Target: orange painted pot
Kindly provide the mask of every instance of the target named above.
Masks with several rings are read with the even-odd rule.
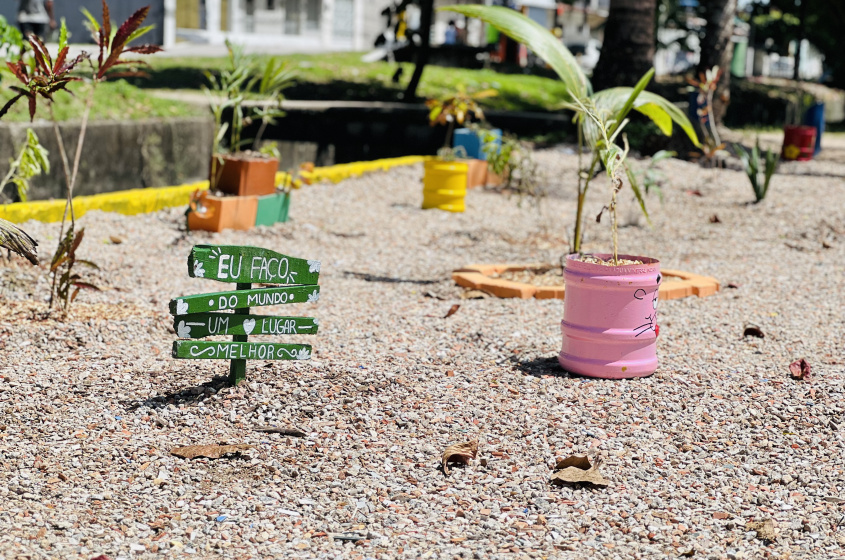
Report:
[[[258,205],[258,196],[220,197],[211,195],[206,191],[202,191],[196,204],[197,209],[188,214],[188,229],[219,232],[225,229],[244,230],[252,229],[255,225]]]
[[[225,193],[240,196],[254,195],[259,196],[273,194],[275,190],[275,176],[278,169],[279,160],[275,158],[269,158],[238,156],[220,153],[217,157],[217,164],[212,160],[211,169],[217,176],[216,188]],[[211,179],[212,185],[216,183]]]

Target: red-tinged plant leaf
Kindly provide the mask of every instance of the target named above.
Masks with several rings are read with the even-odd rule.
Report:
[[[447,466],[448,463],[455,463],[468,464],[470,460],[476,458],[478,451],[478,440],[468,442],[449,446],[444,452],[442,456],[442,467],[445,475],[449,474]]]
[[[24,94],[18,94],[9,100],[0,110],[0,118],[2,118],[9,110],[20,98],[24,96]]]
[[[453,315],[459,310],[460,306],[459,304],[455,304],[450,307],[450,308],[444,318],[447,318]]]
[[[34,120],[35,113],[36,111],[36,98],[34,95],[29,97],[29,112],[31,121]]]
[[[63,75],[70,71],[77,65],[90,56],[87,52],[83,52],[58,70],[56,74]],[[71,78],[74,80],[79,80],[79,78]]]
[[[33,50],[36,61],[44,73],[48,75],[52,74],[52,60],[46,46],[37,35],[31,34],[28,38]]]
[[[153,54],[159,52],[163,50],[159,45],[146,44],[142,45],[131,47],[124,49],[124,52],[128,53],[129,52],[141,54]]]
[[[120,60],[113,65],[112,68],[122,65],[135,65],[150,66],[146,61],[134,59],[123,59],[125,60]]]
[[[744,329],[743,336],[744,337],[752,336],[758,338],[763,338],[766,336],[763,332],[759,327],[753,326],[749,326]]]
[[[106,48],[103,30],[102,25],[98,32],[99,38],[98,45],[99,45],[98,68],[102,67],[104,59],[104,53]]]
[[[686,193],[693,196],[703,197],[703,193],[700,190],[696,189],[686,190]]]
[[[81,228],[77,234],[74,237],[68,252],[71,255],[73,255],[80,245],[84,237],[84,233],[85,229]]]
[[[53,73],[55,74],[59,72],[60,68],[64,65],[67,55],[69,51],[69,47],[65,46],[58,54],[55,62],[53,66]]]
[[[7,65],[13,73],[18,80],[24,84],[28,83],[29,79],[26,65],[24,64],[22,60],[18,60],[17,63],[7,62]]]
[[[798,380],[808,380],[811,376],[811,365],[803,358],[790,364],[789,368],[792,378]]]
[[[106,0],[102,0],[103,16],[101,24],[101,28],[103,31],[105,39],[103,46],[108,49],[111,36],[111,27],[110,14],[108,6]]]
[[[101,289],[97,286],[88,282],[78,281],[74,281],[73,284],[75,287],[82,289],[82,288],[97,291],[101,291]]]
[[[145,6],[134,13],[122,24],[115,35],[114,40],[111,42],[109,56],[101,66],[98,73],[98,79],[102,79],[107,71],[117,62],[129,37],[143,22],[147,15],[149,10],[149,6]]]

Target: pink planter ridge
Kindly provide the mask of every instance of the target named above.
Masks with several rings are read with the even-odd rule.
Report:
[[[619,255],[619,259],[639,260],[646,264],[611,267],[575,260],[575,255],[568,255],[564,271],[565,292],[564,307],[564,318],[561,324],[563,343],[558,361],[565,370],[585,376],[612,379],[640,377],[652,374],[657,369],[656,340],[660,330],[657,321],[658,289],[662,279],[658,260],[645,257]],[[602,259],[609,259],[611,255],[597,254]]]

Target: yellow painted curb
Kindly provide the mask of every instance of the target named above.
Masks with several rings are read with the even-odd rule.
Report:
[[[74,198],[74,210],[77,218],[92,210],[121,213],[127,215],[155,212],[168,207],[187,206],[193,192],[210,188],[208,180],[179,186],[125,190],[88,196],[79,196]],[[407,156],[364,162],[359,162],[329,166],[301,172],[302,177],[309,183],[327,180],[337,183],[347,178],[362,175],[369,172],[387,170],[393,167],[417,164],[431,158],[431,156]],[[62,220],[65,207],[65,200],[56,200],[16,203],[0,206],[0,218],[15,223],[22,223],[31,220],[46,222],[57,222]],[[281,184],[290,175],[284,171],[276,174],[276,185]]]

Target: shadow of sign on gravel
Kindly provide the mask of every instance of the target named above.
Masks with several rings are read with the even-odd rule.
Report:
[[[206,398],[228,386],[228,376],[215,376],[212,380],[195,386],[177,389],[164,394],[137,401],[124,403],[126,412],[133,412],[142,407],[147,407],[153,409],[165,408],[169,404],[182,404],[197,405]]]

